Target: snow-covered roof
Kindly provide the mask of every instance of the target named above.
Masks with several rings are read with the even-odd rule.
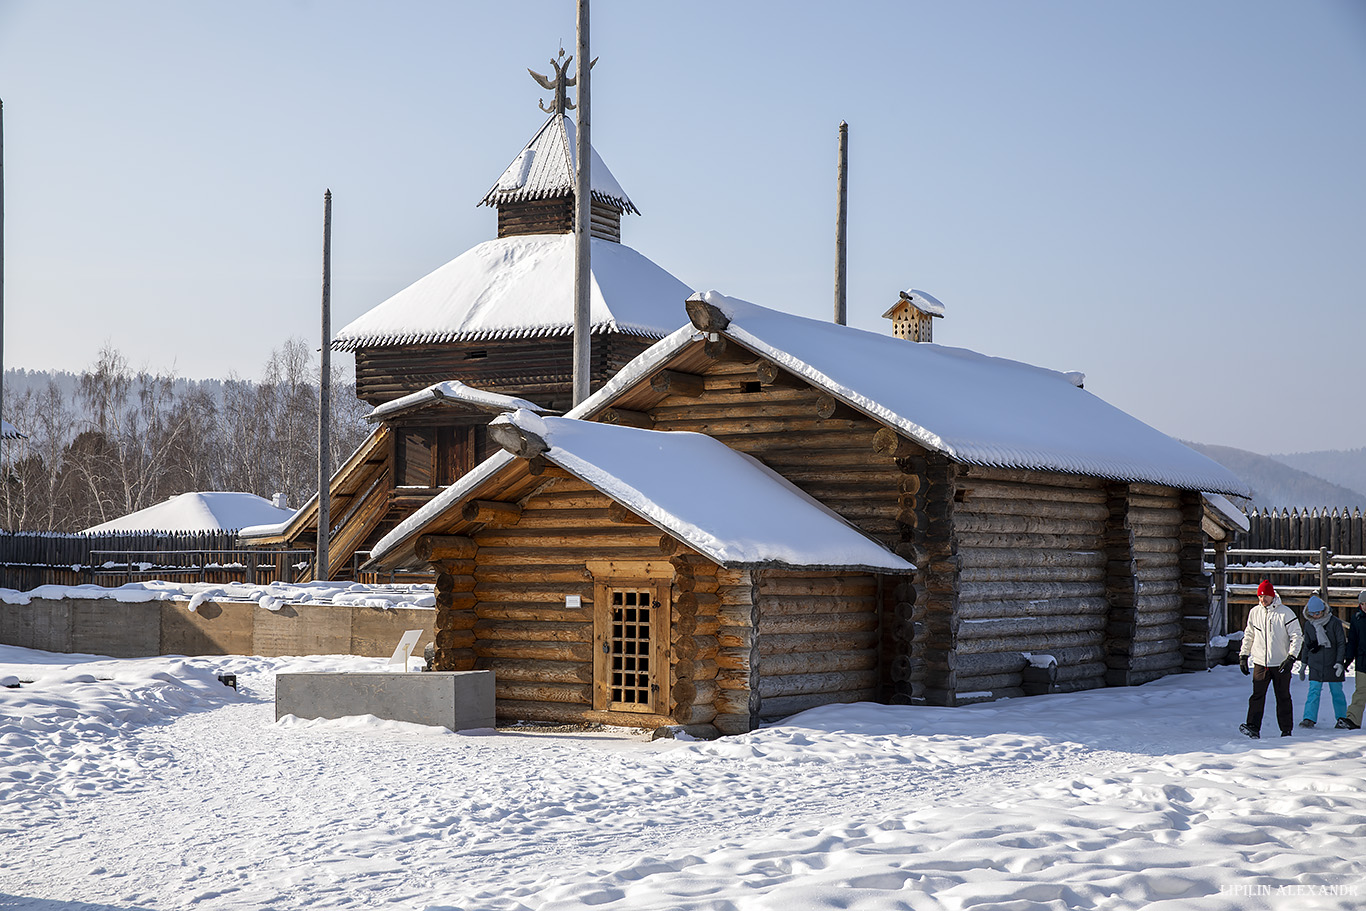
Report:
[[[165,501],[119,518],[84,529],[85,533],[128,531],[235,531],[247,526],[282,522],[293,515],[293,510],[277,508],[270,501],[250,493],[234,492],[193,492],[170,497]]]
[[[708,291],[693,298],[718,309],[730,321],[722,334],[922,445],[962,463],[1080,474],[1122,481],[1153,483],[1193,490],[1248,496],[1247,484],[1224,467],[1073,384],[1066,374],[964,349],[905,340],[837,324],[792,315]],[[593,415],[697,338],[697,330],[689,325],[640,355],[596,393],[567,414],[571,417]]]
[[[1246,533],[1250,528],[1250,523],[1244,511],[1225,497],[1215,493],[1205,492],[1204,497],[1208,509],[1216,513],[1222,524]]]
[[[944,304],[924,291],[912,289],[900,292],[900,300],[883,314],[883,318],[890,318],[892,314],[903,302],[932,317],[944,317]]]
[[[575,163],[576,128],[573,120],[566,114],[553,114],[507,168],[482,200],[481,205],[495,206],[504,203],[563,197],[573,194],[577,171]],[[593,199],[624,212],[639,214],[637,209],[600,157],[594,147],[590,164]]]
[[[333,349],[346,352],[361,347],[440,343],[469,340],[571,335],[574,321],[574,236],[569,234],[515,236],[491,240],[480,244],[401,291],[344,327],[333,340]],[[629,246],[593,238],[591,245],[592,286],[590,320],[593,333],[614,332],[659,339],[678,326],[681,305],[692,292],[684,283]]]
[[[6,420],[0,419],[0,439],[9,440],[13,440],[28,439],[27,435],[20,431]]]
[[[496,417],[493,424],[508,423],[548,443],[547,459],[722,566],[782,565],[791,567],[911,572],[916,568],[757,460],[703,434],[649,430],[538,415],[521,410]],[[492,457],[406,520],[376,545],[371,555],[377,560],[463,500],[515,457],[503,452]],[[706,478],[705,488],[696,484],[699,477]]]
[[[506,412],[522,409],[538,413],[548,413],[550,410],[524,399],[475,388],[459,381],[445,381],[383,404],[375,408],[366,416],[366,420],[373,423],[392,415],[436,403],[444,403],[469,405],[481,410],[493,412]]]

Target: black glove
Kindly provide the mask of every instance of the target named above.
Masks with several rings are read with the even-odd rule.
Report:
[[[1248,659],[1244,656],[1239,657],[1239,666],[1243,675],[1249,675],[1250,673],[1248,662]]]
[[[1295,659],[1291,657],[1285,660],[1278,668],[1279,673],[1288,673],[1292,670]]]

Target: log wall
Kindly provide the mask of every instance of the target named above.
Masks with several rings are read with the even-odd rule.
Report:
[[[1178,491],[1168,488],[1135,484],[1130,487],[1130,521],[1134,534],[1134,560],[1137,589],[1128,684],[1137,685],[1181,670],[1184,663],[1182,621],[1184,610],[1181,583],[1181,558],[1182,502]]]
[[[757,572],[758,622],[759,715],[761,719],[778,718],[820,705],[875,700],[879,695],[879,620],[878,579],[870,574],[832,574],[828,572],[802,572],[768,569]]]
[[[754,365],[717,360],[694,370],[704,380],[699,394],[670,394],[647,409],[657,430],[691,430],[713,436],[732,448],[756,456],[776,472],[870,534],[892,546],[898,539],[896,516],[899,475],[890,458],[875,455],[870,442],[881,424],[843,409],[825,417],[820,417],[820,394],[809,386],[783,383],[760,384]]]
[[[710,734],[719,711],[721,598],[717,566],[689,551],[665,555],[658,528],[618,521],[610,499],[577,479],[559,478],[549,480],[523,501],[516,523],[477,530],[470,537],[469,556],[449,555],[437,563],[437,670],[490,669],[495,672],[497,713],[500,718],[554,722],[596,722],[649,727],[679,724]],[[652,578],[669,578],[668,652],[668,705],[653,713],[612,712],[593,709],[595,583],[614,583],[611,575],[594,577],[588,565],[613,564],[649,565]],[[621,582],[640,581],[628,567],[620,575]],[[579,607],[566,607],[567,595],[580,598]]]
[[[443,381],[458,380],[485,390],[521,397],[548,408],[563,411],[572,407],[572,339],[567,337],[499,339],[428,344],[369,346],[355,350],[357,397],[376,406]],[[638,354],[653,344],[655,340],[612,333],[593,336],[590,363],[590,387],[596,390]]]
[[[1104,641],[1107,618],[1107,559],[1104,540],[1109,513],[1106,493],[1099,481],[1080,476],[969,467],[959,472],[953,506],[959,564],[958,621],[954,672],[955,701],[959,703],[1026,694],[1025,654],[1050,655],[1058,662],[1053,690],[1067,691],[1104,686],[1106,667]]]
[[[759,623],[758,600],[752,571],[720,568],[717,573],[717,693],[714,703],[717,713],[713,722],[721,734],[735,734],[747,732],[758,725],[760,696],[758,640],[756,635]]]

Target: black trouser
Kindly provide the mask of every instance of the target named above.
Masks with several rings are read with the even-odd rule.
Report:
[[[1248,706],[1247,725],[1254,731],[1260,732],[1265,705],[1268,684],[1274,684],[1277,723],[1282,734],[1290,733],[1293,728],[1293,711],[1290,689],[1292,672],[1289,668],[1283,671],[1254,664],[1252,668],[1253,690]]]

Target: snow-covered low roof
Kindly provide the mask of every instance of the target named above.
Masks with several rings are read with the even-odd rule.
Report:
[[[481,243],[398,293],[339,330],[332,348],[342,351],[363,347],[442,343],[456,341],[570,335],[574,324],[574,238],[572,234],[510,236]],[[590,322],[593,333],[614,332],[659,339],[678,326],[682,304],[692,292],[684,283],[629,246],[593,238],[591,245],[592,280]]]
[[[1216,513],[1222,524],[1245,533],[1250,529],[1250,523],[1244,511],[1225,497],[1215,493],[1205,492],[1204,497],[1208,508]]]
[[[715,308],[730,322],[719,332],[931,450],[940,452],[961,463],[1071,473],[1122,481],[1152,483],[1193,490],[1247,496],[1248,486],[1229,470],[1072,383],[1067,374],[963,349],[905,340],[837,324],[792,315],[708,291],[692,299]],[[698,337],[690,325],[644,352],[567,416],[588,416],[604,409],[618,394],[640,382]]]
[[[492,412],[505,412],[523,409],[538,413],[545,413],[549,410],[527,400],[476,388],[459,381],[445,381],[383,404],[375,408],[366,416],[366,420],[373,423],[393,415],[436,403],[462,404],[472,406],[477,409]]]
[[[27,435],[20,431],[6,420],[0,419],[0,439],[9,440],[14,440],[27,439]]]
[[[656,431],[537,415],[519,410],[495,418],[493,424],[509,424],[544,441],[550,447],[542,456],[715,562],[730,567],[765,565],[910,573],[916,568],[757,460],[701,433]],[[418,533],[435,518],[455,506],[514,457],[504,454],[490,459],[402,523],[372,550],[375,560]]]
[[[574,194],[577,170],[575,162],[576,128],[572,119],[566,114],[553,114],[507,168],[482,201],[480,205],[498,205],[502,203],[564,197]],[[640,214],[594,148],[592,152],[590,171],[593,198],[621,211]]]
[[[129,531],[235,531],[248,526],[282,522],[293,515],[293,510],[277,508],[271,502],[253,494],[237,492],[192,492],[170,497],[165,501],[119,518],[84,529],[86,533]]]
[[[883,314],[883,318],[890,318],[892,314],[903,301],[920,311],[930,316],[941,318],[944,314],[944,305],[930,294],[918,290],[913,289],[900,292],[900,300]]]

